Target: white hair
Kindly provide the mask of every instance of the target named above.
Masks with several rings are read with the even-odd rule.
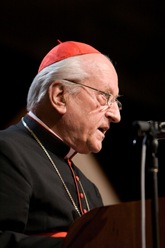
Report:
[[[80,64],[79,56],[74,56],[76,57],[71,57],[60,61],[50,65],[41,70],[35,77],[33,80],[28,92],[27,99],[27,110],[29,111],[33,109],[41,100],[45,95],[48,90],[49,86],[56,80],[61,80],[62,83],[68,86],[70,93],[74,93],[78,85],[74,84],[75,85],[72,84],[69,88],[69,82],[67,83],[68,82],[63,79],[74,79],[79,81],[83,80],[88,77],[88,73],[85,71],[84,67],[81,62]]]
[[[73,56],[52,64],[46,67],[39,72],[33,80],[28,92],[27,99],[27,110],[29,111],[33,109],[41,100],[46,94],[48,90],[50,85],[55,81],[57,80],[61,80],[61,84],[65,85],[70,94],[74,94],[74,93],[78,92],[80,85],[76,84],[72,84],[68,81],[79,82],[81,82],[90,78],[91,74],[91,71],[96,70],[94,71],[99,71],[99,66],[97,63],[97,61],[89,64],[85,61],[83,56],[87,56],[85,55],[82,55],[78,56]],[[104,70],[104,62],[100,70]],[[104,56],[109,60],[110,60],[108,56],[101,54]]]

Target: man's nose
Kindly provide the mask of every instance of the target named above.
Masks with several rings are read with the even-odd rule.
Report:
[[[116,101],[113,103],[107,108],[106,115],[107,118],[111,119],[111,121],[116,123],[120,122],[121,118],[120,110],[118,105]]]

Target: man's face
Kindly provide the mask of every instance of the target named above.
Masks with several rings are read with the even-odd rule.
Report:
[[[65,142],[78,152],[81,153],[87,153],[92,152],[96,153],[100,151],[102,147],[102,142],[105,138],[105,134],[110,127],[111,122],[120,122],[120,114],[117,102],[115,102],[110,106],[108,107],[105,97],[101,93],[86,87],[80,86],[79,92],[75,94],[69,96],[67,103],[67,110],[64,119],[66,126],[67,127],[63,138]],[[88,56],[89,61],[88,62],[89,65],[95,63],[96,67],[94,66],[87,68],[90,72],[90,77],[89,79],[79,83],[90,86],[99,90],[116,96],[119,94],[118,89],[118,80],[116,72],[111,62],[107,60],[104,56],[100,55],[92,56]]]

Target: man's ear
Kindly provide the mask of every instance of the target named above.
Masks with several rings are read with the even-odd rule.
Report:
[[[60,82],[56,81],[54,82],[50,85],[48,93],[49,93],[49,97],[51,104],[60,114],[64,114],[66,111],[66,106],[64,96],[64,87]]]

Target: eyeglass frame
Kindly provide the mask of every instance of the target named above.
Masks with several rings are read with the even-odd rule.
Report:
[[[122,96],[120,95],[116,96],[116,97],[111,94],[108,93],[97,89],[88,85],[72,81],[73,80],[64,79],[64,81],[69,81],[67,82],[73,83],[78,85],[83,86],[96,91],[100,93],[106,98],[107,104],[109,107],[115,102],[117,103],[119,110],[122,110],[122,104],[117,98]],[[112,97],[114,98],[110,101],[110,96],[111,97]],[[109,104],[109,100],[110,102]]]

